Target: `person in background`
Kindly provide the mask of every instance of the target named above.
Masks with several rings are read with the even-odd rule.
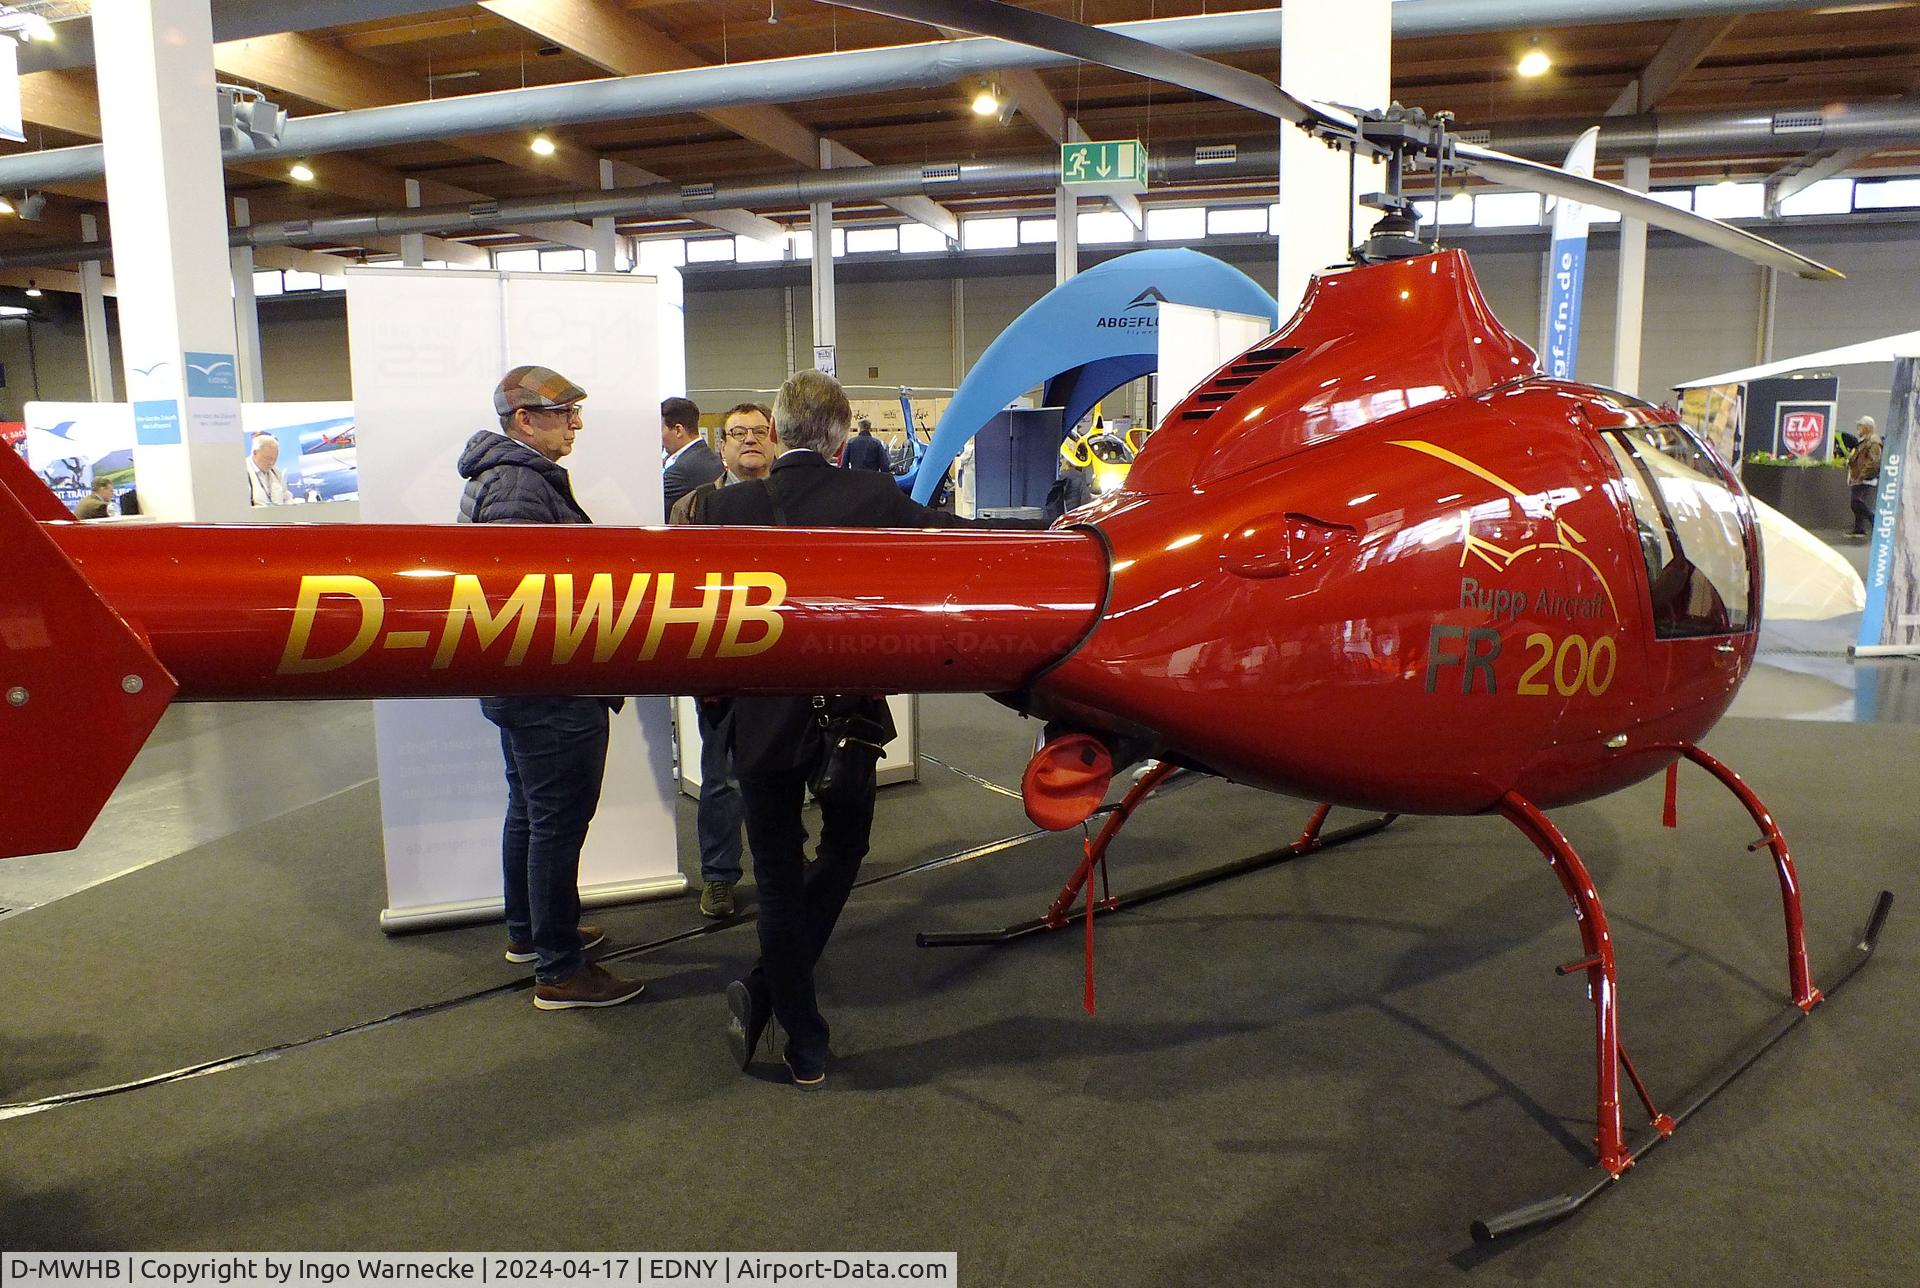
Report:
[[[1853,537],[1863,539],[1870,535],[1873,526],[1875,499],[1883,453],[1883,443],[1878,435],[1875,421],[1869,416],[1862,416],[1856,426],[1857,442],[1848,457],[1847,463],[1851,505],[1854,517]]]
[[[81,499],[73,511],[78,520],[93,520],[110,517],[115,514],[115,489],[110,481],[102,477],[95,477],[89,495]]]
[[[733,725],[731,699],[705,698],[697,700],[701,740],[701,782],[697,819],[702,885],[699,909],[704,917],[718,919],[733,916],[736,910],[734,889],[742,877],[742,808],[739,787],[734,775],[732,751]],[[699,523],[704,502],[722,487],[745,480],[766,478],[770,470],[776,443],[770,409],[761,404],[743,403],[728,410],[723,423],[722,454],[725,471],[718,480],[693,488],[674,506],[668,522],[677,525]]]
[[[662,477],[665,509],[669,514],[683,496],[697,486],[717,480],[725,470],[721,459],[708,444],[699,427],[699,408],[690,399],[671,396],[661,402],[662,447],[665,458]]]
[[[262,433],[254,437],[248,463],[250,503],[254,507],[292,504],[293,500],[284,476],[277,465],[280,452],[278,440],[272,434]]]
[[[870,785],[863,798],[822,800],[819,844],[811,864],[804,853],[808,835],[802,813],[809,775],[825,749],[810,697],[742,698],[734,700],[733,748],[756,879],[760,957],[751,972],[727,985],[729,1047],[744,1072],[771,1018],[777,1016],[788,1035],[785,1064],[794,1085],[813,1088],[826,1081],[829,1029],[818,1005],[813,974],[868,851],[875,799]],[[865,528],[924,528],[974,525],[918,505],[889,476],[833,467],[850,429],[851,407],[838,382],[810,369],[789,378],[774,401],[774,420],[780,448],[766,482],[723,487],[708,497],[700,511],[706,522],[723,525],[831,526]]]
[[[863,416],[858,423],[858,431],[847,444],[842,462],[846,468],[891,473],[891,457],[885,444],[873,435],[870,421]]]
[[[567,696],[517,696],[480,699],[484,716],[499,728],[508,793],[502,847],[509,962],[535,962],[534,1006],[544,1010],[608,1007],[634,999],[644,991],[644,982],[615,976],[584,955],[606,937],[600,928],[580,925],[579,856],[600,798],[609,738],[609,710],[620,710],[623,699]],[[492,395],[501,428],[474,433],[461,454],[457,469],[466,482],[457,519],[469,523],[590,524],[591,519],[575,499],[569,474],[558,462],[570,453],[582,423],[580,407],[585,391],[549,368],[522,365],[507,372]]]

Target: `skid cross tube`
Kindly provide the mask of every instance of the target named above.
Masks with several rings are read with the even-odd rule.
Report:
[[[1765,845],[1773,856],[1782,895],[1787,942],[1789,978],[1792,1002],[1803,1011],[1809,1011],[1822,1000],[1822,993],[1812,985],[1807,958],[1799,882],[1786,842],[1767,807],[1734,771],[1698,747],[1688,745],[1683,754],[1711,774],[1734,794],[1761,830],[1761,839],[1748,847],[1751,852]]]
[[[1093,914],[1101,916],[1140,906],[1309,855],[1386,829],[1399,815],[1388,814],[1330,832],[1321,831],[1331,807],[1320,804],[1300,836],[1290,845],[1117,896],[1110,893],[1094,901]],[[916,937],[917,946],[929,948],[990,946],[1009,942],[1035,934],[1063,928],[1074,919],[1071,907],[1075,896],[1084,888],[1090,892],[1090,877],[1096,866],[1105,874],[1105,851],[1133,810],[1152,789],[1150,773],[1132,788],[1095,839],[1087,842],[1084,856],[1061,893],[1043,916],[990,931],[921,931]]]
[[[1526,798],[1509,791],[1499,805],[1499,812],[1540,848],[1573,904],[1586,956],[1574,969],[1584,969],[1595,1012],[1597,1086],[1597,1164],[1609,1174],[1616,1177],[1632,1165],[1632,1155],[1626,1150],[1621,1115],[1619,1071],[1626,1058],[1619,1039],[1617,1004],[1617,974],[1611,938],[1602,902],[1582,861],[1559,829]],[[1658,1122],[1658,1113],[1647,1100],[1648,1113]],[[1637,1073],[1631,1076],[1638,1087]]]

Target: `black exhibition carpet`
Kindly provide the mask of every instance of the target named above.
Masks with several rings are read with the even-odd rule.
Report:
[[[1881,887],[1900,895],[1878,959],[1585,1213],[1488,1253],[1469,1243],[1466,1222],[1564,1187],[1592,1132],[1591,1014],[1581,981],[1551,971],[1580,953],[1564,896],[1537,853],[1497,820],[1410,819],[1362,842],[1101,921],[1097,937],[1097,1016],[1082,1012],[1083,945],[1078,927],[998,949],[919,950],[913,931],[999,925],[1037,913],[1077,856],[1078,834],[1040,837],[999,853],[875,882],[856,893],[822,975],[837,1055],[828,1087],[809,1094],[731,1068],[721,1041],[719,988],[751,946],[747,925],[673,942],[624,963],[654,980],[646,1001],[604,1012],[545,1015],[511,991],[301,1046],[219,1073],[0,1119],[0,1227],[7,1247],[958,1249],[963,1284],[1781,1283],[1909,1284],[1920,1254],[1906,1198],[1920,1180],[1912,861],[1920,835],[1920,768],[1901,729],[1734,720],[1709,743],[1773,803],[1800,862],[1816,971],[1846,950]],[[1656,1095],[1670,1101],[1778,1012],[1784,989],[1778,891],[1750,824],[1697,770],[1683,776],[1679,832],[1661,829],[1659,783],[1557,813],[1604,893],[1622,961],[1622,1031]],[[1149,803],[1115,851],[1119,887],[1271,848],[1298,830],[1306,806],[1202,781]],[[912,811],[883,808],[875,853],[957,850],[997,828],[923,839]],[[361,952],[386,951],[361,914],[333,914],[310,902],[284,915],[344,921]],[[114,1042],[80,1007],[67,1017],[77,1041]],[[982,773],[1005,765],[956,745],[951,763]]]

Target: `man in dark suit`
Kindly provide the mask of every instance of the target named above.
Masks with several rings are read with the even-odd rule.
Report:
[[[771,1014],[778,1017],[789,1038],[784,1060],[795,1085],[815,1087],[825,1080],[829,1028],[817,1005],[813,974],[869,847],[874,799],[822,801],[820,839],[812,865],[805,861],[802,810],[808,778],[824,749],[811,697],[735,699],[733,745],[757,887],[760,958],[750,974],[728,985],[729,1040],[737,1061],[745,1071]],[[705,500],[700,518],[709,524],[916,528],[971,525],[921,506],[909,499],[889,474],[839,469],[832,465],[848,435],[852,410],[840,385],[822,372],[800,371],[776,396],[773,416],[781,450],[765,482],[744,482],[720,489]]]
[[[885,444],[873,435],[870,422],[864,416],[859,422],[858,431],[847,444],[843,464],[850,469],[891,473],[891,458]]]
[[[664,513],[670,513],[680,498],[697,486],[718,480],[724,472],[724,465],[720,457],[707,442],[699,427],[699,408],[690,399],[670,396],[661,403],[662,445],[665,461],[663,469]]]

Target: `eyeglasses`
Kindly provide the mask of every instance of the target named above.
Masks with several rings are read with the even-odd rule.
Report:
[[[735,426],[725,429],[724,437],[733,441],[745,441],[749,439],[766,439],[771,440],[773,432],[770,426]]]
[[[563,406],[529,406],[524,409],[533,413],[565,415],[569,420],[580,420],[582,416],[582,409],[576,404]]]

